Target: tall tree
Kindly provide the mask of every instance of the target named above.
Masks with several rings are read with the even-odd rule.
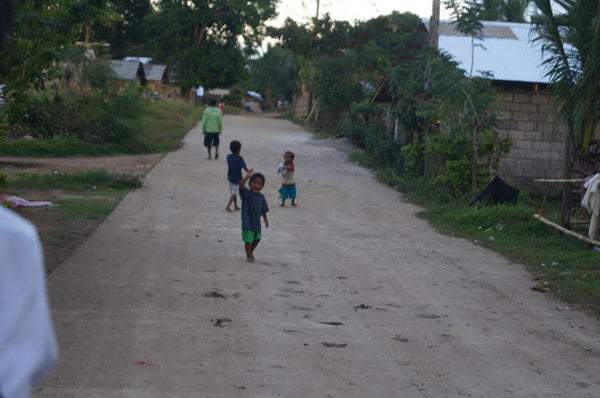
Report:
[[[249,61],[248,64],[250,79],[249,85],[252,90],[265,94],[265,99],[268,104],[273,105],[277,98],[290,99],[294,93],[299,92],[298,66],[292,51],[276,46],[268,46],[267,50],[263,56]]]
[[[462,3],[457,0],[446,0],[444,3],[449,10],[451,11],[453,19],[452,23],[456,25],[456,29],[461,33],[471,38],[471,64],[469,74],[469,76],[472,76],[474,61],[474,56],[475,40],[482,40],[481,34],[483,26],[479,20],[479,16],[482,11],[482,5],[474,0],[467,0],[466,2]]]
[[[58,62],[61,58],[64,49],[85,38],[86,26],[90,26],[95,23],[104,24],[109,24],[117,18],[112,9],[111,4],[100,0],[89,1],[73,0],[57,3],[41,0],[34,1],[23,1],[16,6],[16,19],[11,29],[10,33],[12,40],[7,41],[4,51],[0,55],[0,80],[9,82],[8,86],[9,91],[16,90],[26,90],[30,88],[43,88],[47,82],[52,79],[59,68]]]
[[[157,11],[146,20],[148,42],[144,50],[155,58],[171,65],[179,85],[185,89],[201,83],[208,87],[234,82],[244,74],[242,48],[238,39],[243,39],[247,48],[255,47],[264,31],[264,23],[276,14],[276,0],[259,0],[254,2],[223,0],[192,0],[188,1],[172,0],[160,0],[156,3]]]
[[[478,16],[479,20],[492,21],[519,22],[525,22],[525,13],[532,0],[480,0],[482,6]]]
[[[110,45],[110,51],[113,58],[122,58],[127,55],[139,55],[138,50],[147,40],[144,30],[144,19],[153,12],[151,0],[112,0],[113,6],[116,14],[119,18],[109,25],[105,26],[96,24],[94,27],[95,35],[95,40],[108,42]]]

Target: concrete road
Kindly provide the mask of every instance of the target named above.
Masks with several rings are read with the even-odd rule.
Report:
[[[600,397],[600,329],[595,321],[575,311],[557,311],[558,303],[530,289],[535,283],[522,267],[465,240],[439,235],[425,222],[415,217],[418,207],[402,202],[398,193],[376,181],[370,172],[350,162],[335,142],[312,140],[308,133],[284,120],[226,116],[220,160],[207,161],[199,128],[187,135],[184,148],[165,157],[147,176],[143,188],[128,195],[77,252],[49,280],[51,303],[63,359],[57,370],[35,395],[41,397],[416,397]],[[225,156],[231,139],[240,139],[246,163],[267,177],[264,192],[270,206],[270,225],[256,251],[255,264],[246,263],[241,238],[239,214],[224,211],[228,195]],[[279,207],[277,165],[286,149],[296,152],[296,174],[299,195],[297,208]]]

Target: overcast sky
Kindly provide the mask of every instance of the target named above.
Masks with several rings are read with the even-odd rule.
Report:
[[[423,18],[431,18],[432,0],[320,0],[319,16],[329,13],[334,20],[344,20],[352,22],[356,20],[367,20],[382,15],[386,15],[390,14],[394,11],[405,12],[409,11]],[[317,4],[317,0],[281,0],[278,7],[279,17],[275,20],[275,24],[279,24],[289,17],[301,23],[307,22],[312,18],[316,16]],[[442,6],[440,19],[449,19],[449,14]]]

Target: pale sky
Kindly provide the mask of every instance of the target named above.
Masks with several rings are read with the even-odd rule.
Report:
[[[433,0],[320,0],[319,15],[321,17],[328,12],[334,20],[345,20],[351,22],[358,20],[364,21],[382,15],[386,15],[390,14],[394,11],[403,12],[411,12],[423,18],[430,18]],[[312,18],[316,16],[317,6],[317,0],[280,0],[278,7],[279,17],[274,20],[274,24],[278,25],[284,21],[288,16],[300,23],[306,23]],[[444,9],[442,4],[440,19],[450,19],[450,14]]]

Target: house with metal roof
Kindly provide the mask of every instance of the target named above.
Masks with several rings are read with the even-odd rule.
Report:
[[[548,85],[549,81],[542,65],[543,58],[540,45],[532,42],[531,24],[482,21],[481,40],[475,40],[473,48],[470,37],[458,32],[454,24],[448,21],[440,21],[439,50],[450,55],[467,74],[491,78],[496,94],[500,117],[497,132],[501,138],[509,137],[513,144],[508,154],[502,156],[497,172],[505,181],[514,186],[536,192],[554,193],[548,189],[556,189],[556,194],[561,187],[549,187],[533,180],[544,178],[562,178],[564,147],[568,130],[555,122],[556,111]],[[423,20],[421,25],[417,28],[414,37],[408,42],[412,45],[398,56],[398,63],[410,62],[421,48],[427,44],[429,20]],[[384,79],[376,91],[386,103],[386,96],[390,99],[386,91]],[[394,121],[388,121],[388,125],[394,126]],[[380,98],[371,100],[381,102]]]
[[[455,24],[443,20],[440,24],[439,49],[451,55],[468,74],[472,70],[472,76],[483,76],[486,72],[490,74],[495,90],[500,113],[500,122],[497,128],[500,138],[509,137],[513,143],[510,152],[502,157],[498,169],[498,174],[510,184],[536,192],[558,193],[562,187],[543,185],[534,179],[554,179],[563,177],[563,164],[564,148],[568,133],[566,127],[555,122],[556,111],[548,85],[550,81],[543,66],[543,56],[541,45],[533,40],[532,25],[524,23],[490,22],[482,21],[483,28],[481,32],[482,40],[476,40],[472,57],[471,38],[457,32]],[[425,26],[429,26],[428,21],[424,21]]]
[[[162,97],[164,94],[165,88],[169,86],[169,73],[166,65],[158,64],[154,64],[144,63],[143,66],[147,86],[157,95]]]
[[[143,64],[138,61],[114,60],[109,60],[108,62],[111,69],[115,77],[118,79],[130,81],[137,81],[141,84],[145,84],[146,78],[144,71]]]

